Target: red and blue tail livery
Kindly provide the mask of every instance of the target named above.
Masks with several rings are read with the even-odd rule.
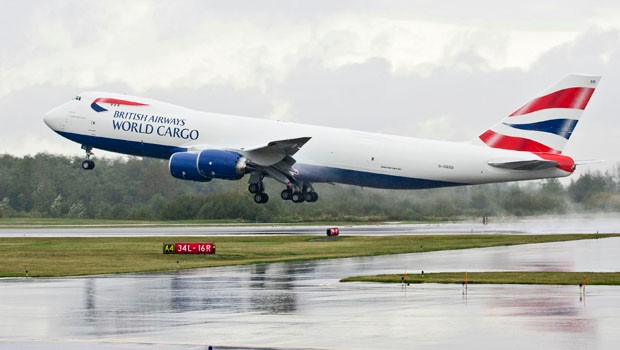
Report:
[[[58,134],[81,145],[87,154],[82,166],[85,170],[93,170],[92,150],[96,148],[119,153],[168,160],[170,175],[179,179],[206,183],[214,179],[235,181],[247,177],[248,189],[257,204],[269,201],[270,186],[280,186],[279,198],[296,203],[315,202],[319,199],[314,183],[334,183],[386,189],[417,189],[563,177],[573,172],[577,163],[569,156],[562,153],[567,141],[572,137],[579,120],[589,102],[600,79],[596,76],[569,75],[484,132],[473,142],[447,142],[261,119],[202,112],[150,99],[105,92],[87,92],[49,111],[44,118],[45,123]]]
[[[591,98],[600,79],[598,76],[569,75],[521,107],[497,124],[479,136],[480,140],[490,147],[511,150],[541,153],[561,154],[564,147],[571,136],[582,114]]]

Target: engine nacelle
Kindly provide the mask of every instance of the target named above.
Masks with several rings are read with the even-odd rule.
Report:
[[[170,159],[170,171],[173,176],[181,179],[205,182],[215,178],[232,180],[236,180],[241,178],[248,172],[247,159],[235,152],[220,150],[204,150],[198,153],[194,152],[181,152],[173,154]]]
[[[242,178],[247,171],[247,159],[235,152],[218,150],[204,150],[199,153],[198,162],[198,170],[201,175],[207,177],[224,179],[235,180]]]
[[[170,172],[173,177],[185,180],[189,180],[202,182],[206,182],[211,180],[211,178],[208,178],[201,175],[198,170],[198,158],[199,154],[192,152],[179,152],[172,155],[169,161],[169,166]]]

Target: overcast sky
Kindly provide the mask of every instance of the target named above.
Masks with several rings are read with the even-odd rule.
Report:
[[[603,169],[620,162],[620,124],[618,120],[620,93],[620,4],[617,0],[589,2],[568,0],[554,2],[536,1],[317,1],[231,1],[108,1],[0,1],[0,152],[21,155],[43,152],[82,155],[81,147],[51,132],[41,120],[44,112],[86,90],[103,90],[146,96],[200,110],[429,138],[466,142],[479,134],[566,74],[583,73],[604,76],[565,151],[576,159],[607,159]]]

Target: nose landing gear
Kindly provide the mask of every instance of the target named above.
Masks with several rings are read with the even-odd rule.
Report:
[[[95,168],[95,162],[89,158],[94,155],[92,151],[92,146],[82,145],[82,149],[86,151],[86,157],[87,159],[83,161],[81,165],[83,170],[91,170]]]

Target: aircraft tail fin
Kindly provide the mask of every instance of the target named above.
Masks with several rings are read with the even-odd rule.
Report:
[[[561,154],[577,123],[588,103],[601,77],[600,76],[568,75],[538,96],[534,98],[479,136],[480,140],[490,147],[503,149],[541,153]]]

